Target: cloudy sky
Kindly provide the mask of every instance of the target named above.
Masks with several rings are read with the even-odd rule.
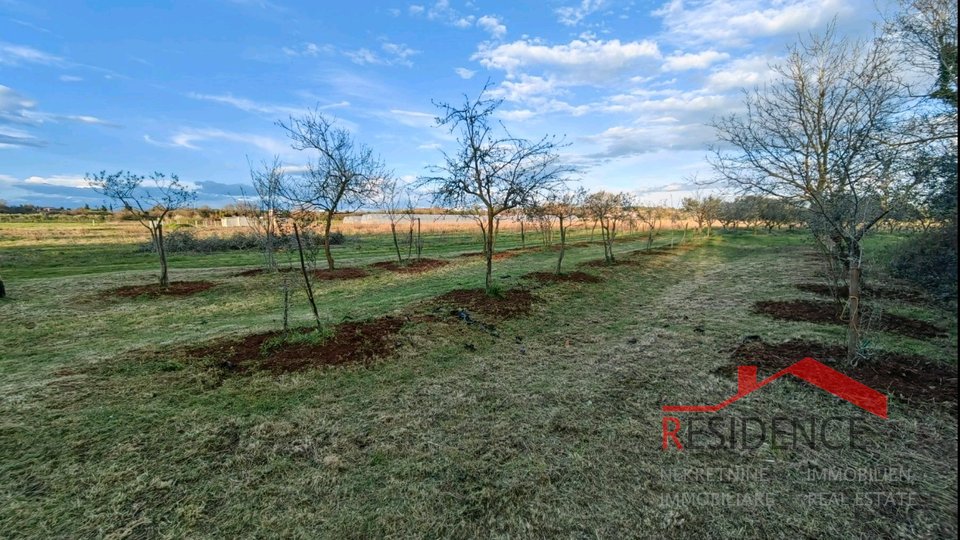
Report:
[[[247,160],[256,162],[276,154],[290,167],[301,166],[307,157],[291,149],[275,121],[314,106],[333,116],[381,155],[398,176],[414,178],[440,159],[440,148],[450,148],[451,135],[433,125],[433,100],[454,101],[477,93],[489,78],[504,103],[499,117],[514,133],[533,138],[549,132],[567,136],[566,159],[582,168],[582,181],[587,188],[636,191],[652,202],[679,200],[693,175],[710,176],[704,158],[712,141],[710,118],[738,109],[740,88],[763,82],[789,42],[836,19],[841,32],[865,35],[878,17],[874,0],[668,0],[418,1],[170,0],[153,2],[0,0],[0,200],[55,206],[102,202],[83,182],[83,173],[127,169],[145,174],[157,170],[176,174],[198,188],[200,204],[230,203],[249,178]]]

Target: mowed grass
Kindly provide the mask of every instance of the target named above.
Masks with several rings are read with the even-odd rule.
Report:
[[[257,253],[186,257],[172,264],[175,279],[208,279],[219,285],[190,298],[104,299],[101,292],[120,285],[151,281],[150,259],[128,263],[131,246],[116,247],[116,268],[96,272],[62,272],[49,262],[39,270],[4,267],[11,296],[0,303],[3,330],[0,341],[0,537],[595,537],[949,537],[957,535],[957,420],[942,407],[891,402],[890,420],[874,418],[802,383],[783,382],[736,404],[736,414],[751,416],[857,416],[863,420],[862,450],[817,448],[664,452],[661,448],[661,405],[718,402],[735,392],[736,382],[714,373],[745,334],[774,342],[794,338],[841,343],[843,328],[773,321],[750,310],[756,300],[806,297],[792,285],[816,280],[817,265],[805,254],[812,250],[803,234],[734,234],[692,241],[688,249],[656,256],[626,256],[646,243],[639,237],[616,245],[623,264],[610,268],[578,267],[605,279],[601,284],[554,284],[534,290],[540,299],[528,317],[496,323],[495,333],[436,311],[428,300],[449,290],[482,284],[482,260],[451,255],[479,248],[467,241],[426,246],[425,257],[451,256],[451,265],[418,276],[379,272],[360,280],[318,283],[318,300],[325,322],[422,313],[438,315],[440,321],[411,323],[400,333],[398,351],[372,365],[328,368],[283,375],[228,376],[182,353],[183,348],[217,338],[279,328],[279,285],[268,276],[236,277],[237,266],[257,264]],[[879,333],[870,334],[871,346],[956,363],[957,317],[943,308],[887,302],[883,309],[929,320],[949,330],[949,337],[923,341]],[[810,483],[807,471],[826,466],[862,468],[910,467],[911,479],[893,484]],[[523,285],[522,274],[552,269],[555,252],[531,251],[495,263],[495,278],[505,288]],[[774,494],[770,507],[738,507],[672,503],[668,496],[701,492]],[[370,238],[340,252],[345,266],[389,259],[388,239]],[[721,467],[763,468],[764,482],[731,482],[701,477],[695,471]],[[913,492],[912,504],[855,505],[852,494],[869,491]],[[603,257],[599,244],[571,249],[566,268]],[[803,494],[840,491],[852,496],[847,501],[818,507]],[[297,325],[310,324],[304,296],[296,294],[293,318]],[[670,478],[677,471],[693,471],[684,482]],[[657,245],[677,240],[663,235]]]

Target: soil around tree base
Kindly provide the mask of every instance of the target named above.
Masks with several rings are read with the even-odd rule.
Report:
[[[838,345],[829,345],[803,340],[792,340],[778,344],[769,344],[757,339],[742,342],[731,354],[732,363],[717,370],[717,374],[736,379],[738,365],[754,365],[760,369],[760,377],[766,377],[807,357],[813,358],[876,390],[906,401],[934,404],[946,404],[955,416],[957,412],[958,381],[956,368],[932,362],[919,356],[876,351],[867,358],[861,359],[856,367],[843,367],[839,365],[846,356],[846,348]]]
[[[423,259],[412,260],[401,263],[394,261],[386,261],[374,263],[370,266],[377,268],[399,273],[417,274],[443,267],[450,263],[446,260],[421,258]]]
[[[124,286],[106,291],[101,295],[105,297],[114,297],[129,298],[144,297],[155,298],[163,296],[188,296],[202,292],[214,287],[216,283],[208,281],[174,281],[167,287],[162,287],[158,284]]]
[[[488,317],[500,319],[508,319],[522,316],[531,312],[532,304],[539,299],[527,289],[518,288],[508,290],[497,296],[488,295],[483,289],[459,289],[450,291],[434,298],[433,302],[438,305],[463,310]]]
[[[922,293],[908,289],[897,289],[886,287],[877,287],[865,286],[862,292],[864,296],[885,299],[889,299],[900,300],[908,302],[922,302],[928,299]],[[828,297],[834,297],[834,292],[828,285],[820,283],[802,283],[795,286],[799,290]],[[846,299],[849,295],[847,286],[841,286],[837,288],[836,293],[842,299]]]
[[[334,327],[331,336],[324,340],[309,340],[291,339],[285,342],[281,331],[267,332],[249,335],[240,339],[222,340],[186,351],[190,357],[212,359],[217,367],[229,372],[240,373],[263,371],[278,373],[296,372],[318,367],[359,363],[368,363],[375,359],[389,355],[398,345],[396,337],[404,323],[403,319],[392,316],[357,322],[344,322]],[[301,337],[317,330],[312,328],[303,328],[292,331]]]
[[[534,280],[541,283],[559,283],[563,282],[582,283],[599,283],[603,281],[601,278],[584,272],[575,271],[571,272],[558,274],[550,272],[531,272],[522,277]]]
[[[841,318],[839,307],[835,302],[800,300],[787,300],[785,301],[760,301],[754,304],[754,311],[771,317],[775,319],[799,322],[807,322],[823,324],[845,325],[849,322]],[[894,333],[918,339],[944,337],[947,333],[940,328],[924,321],[887,313],[883,313],[879,322],[873,329],[886,332]]]

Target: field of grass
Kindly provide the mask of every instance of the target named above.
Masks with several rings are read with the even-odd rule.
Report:
[[[192,296],[127,299],[103,294],[117,286],[152,282],[157,272],[155,255],[137,252],[130,242],[0,242],[0,270],[9,290],[0,311],[0,536],[45,538],[316,537],[342,538],[437,537],[687,538],[756,537],[827,538],[872,537],[932,538],[957,536],[957,406],[891,399],[889,420],[871,416],[802,382],[783,381],[738,403],[732,415],[767,417],[853,416],[861,420],[860,449],[816,447],[664,451],[661,446],[662,405],[716,403],[736,392],[736,381],[717,371],[730,365],[730,352],[748,335],[774,343],[796,338],[838,344],[844,340],[843,327],[771,320],[750,310],[757,300],[816,298],[793,285],[817,280],[810,242],[804,234],[730,234],[688,239],[682,248],[649,255],[628,253],[646,247],[643,237],[626,238],[615,247],[623,263],[609,268],[583,264],[603,257],[599,243],[570,248],[564,266],[602,277],[601,283],[535,285],[523,275],[552,269],[556,253],[536,248],[494,263],[495,278],[504,290],[530,286],[537,299],[526,317],[469,325],[430,301],[445,292],[482,285],[482,259],[456,255],[481,249],[475,234],[452,234],[429,238],[423,256],[451,260],[449,265],[419,275],[377,271],[360,280],[316,282],[321,318],[329,324],[390,315],[407,319],[392,353],[371,364],[337,366],[280,374],[267,371],[233,374],[191,357],[187,348],[222,338],[279,329],[281,306],[278,284],[271,275],[237,277],[238,270],[259,265],[259,253],[175,254],[170,260],[173,279],[215,281],[216,287]],[[867,334],[870,349],[916,354],[956,369],[957,314],[944,306],[878,299],[885,311],[925,320],[945,329],[947,336],[920,340],[880,331]],[[391,259],[388,237],[355,237],[335,251],[339,266],[354,267]],[[854,471],[908,469],[892,480],[810,482],[811,473],[830,467]],[[298,289],[291,318],[297,327],[310,325],[311,314]],[[766,504],[716,503],[717,495],[762,494]],[[501,248],[519,247],[518,235],[511,233],[498,242]],[[724,478],[721,470],[747,470],[748,480]],[[656,246],[678,243],[679,232],[658,236]],[[892,501],[864,495],[873,492],[910,494]],[[570,242],[589,241],[587,230]]]

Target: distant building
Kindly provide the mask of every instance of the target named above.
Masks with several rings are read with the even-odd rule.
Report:
[[[232,216],[228,217],[221,217],[221,226],[226,228],[231,227],[249,227],[253,225],[253,221],[251,218],[243,216]]]

